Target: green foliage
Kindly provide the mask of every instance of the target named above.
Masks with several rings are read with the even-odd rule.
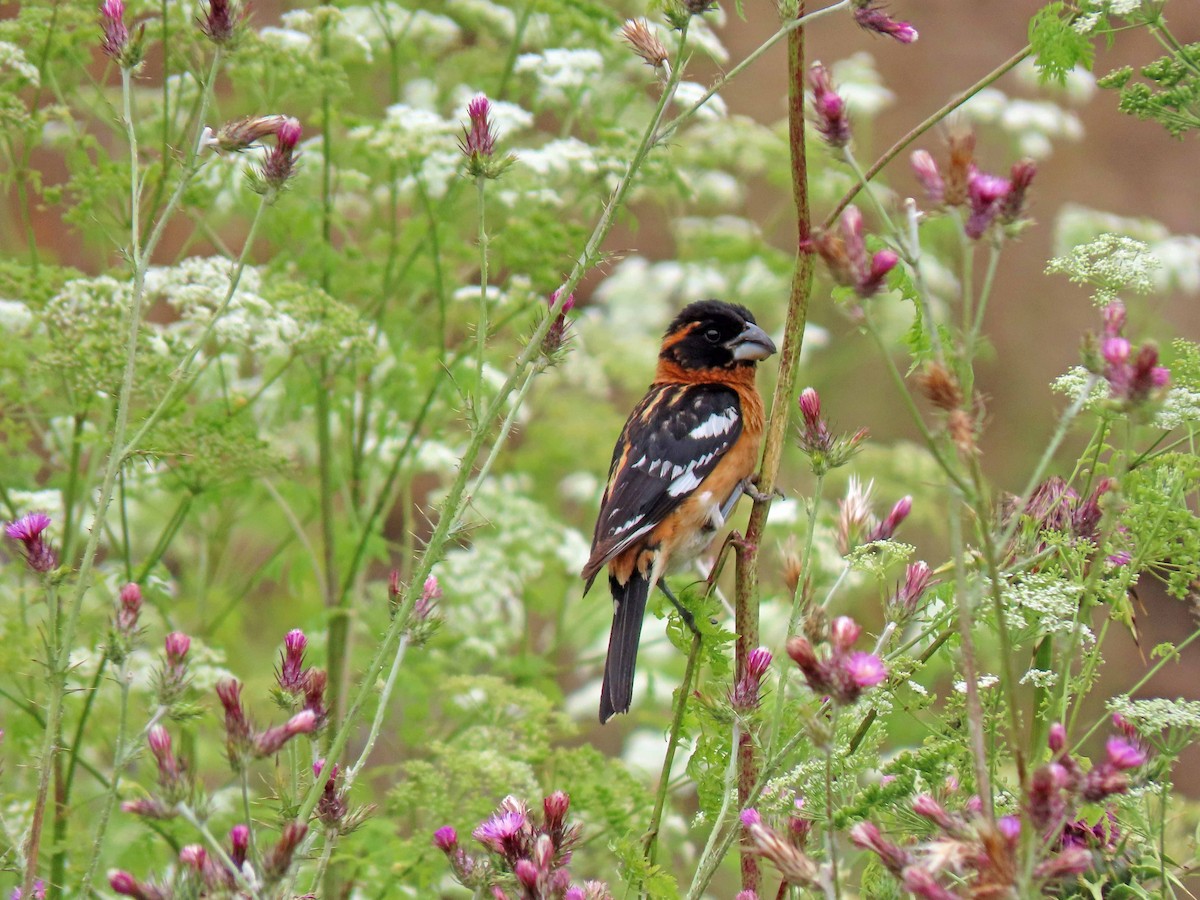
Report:
[[[1078,65],[1091,69],[1094,52],[1091,38],[1071,27],[1075,15],[1064,2],[1053,2],[1039,10],[1031,19],[1028,31],[1029,41],[1042,82],[1055,81],[1065,85],[1068,73]]]

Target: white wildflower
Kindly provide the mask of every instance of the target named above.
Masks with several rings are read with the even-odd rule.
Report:
[[[34,314],[22,301],[0,298],[0,333],[11,335],[26,331],[34,322]]]
[[[1107,6],[1109,14],[1121,16],[1127,16],[1141,9],[1143,0],[1108,0]]]
[[[531,169],[539,176],[564,181],[587,178],[597,173],[600,167],[593,147],[573,137],[551,140],[541,148],[522,150],[518,156],[518,163]]]
[[[1168,728],[1180,729],[1190,731],[1200,731],[1200,700],[1170,699],[1165,698],[1133,699],[1126,697],[1117,697],[1109,700],[1108,707],[1111,712],[1118,714],[1142,733],[1151,735]]]
[[[910,679],[906,683],[908,687],[920,696],[929,696],[929,692],[927,688],[918,682]],[[964,690],[965,688],[965,682],[964,684]]]
[[[1091,34],[1098,24],[1100,19],[1101,13],[1096,11],[1078,16],[1071,24],[1071,28],[1078,34],[1083,35],[1087,35]]]
[[[18,78],[26,81],[35,87],[40,85],[40,75],[37,67],[29,62],[23,50],[17,45],[7,41],[0,41],[0,71],[7,70],[14,72]]]
[[[263,41],[291,54],[299,54],[306,53],[313,47],[313,38],[305,32],[292,28],[286,28],[271,26],[267,26],[259,29],[259,35]]]
[[[994,686],[999,683],[999,676],[989,674],[979,675],[976,681],[976,687],[980,690],[985,690]],[[964,680],[956,680],[953,684],[953,688],[956,692],[965,694],[967,691],[967,682]]]
[[[514,37],[516,32],[516,14],[508,7],[490,0],[445,0],[444,11],[459,21],[472,25],[480,32],[489,34],[495,39],[506,41]]]
[[[517,73],[532,73],[536,79],[538,99],[548,103],[560,103],[575,102],[580,89],[591,85],[604,68],[604,57],[597,51],[589,49],[577,49],[555,48],[536,53],[523,54],[517,58],[514,69]]]
[[[1077,634],[1085,643],[1094,643],[1094,637],[1089,627],[1079,619],[1079,602],[1083,592],[1081,585],[1045,574],[1022,574],[1011,579],[1003,588],[1003,597],[1008,623],[1019,628],[1026,624],[1036,636]]]
[[[1020,684],[1031,684],[1036,687],[1044,689],[1052,687],[1057,683],[1059,675],[1058,671],[1031,668],[1024,674],[1020,680]]]
[[[1057,393],[1064,394],[1073,401],[1077,401],[1090,384],[1090,393],[1083,405],[1082,409],[1092,409],[1109,397],[1109,389],[1107,383],[1102,379],[1094,375],[1082,366],[1074,366],[1067,372],[1057,377],[1051,384],[1051,388]]]
[[[1154,427],[1166,430],[1183,427],[1188,424],[1200,422],[1200,393],[1182,386],[1170,388],[1154,418]]]
[[[1045,269],[1048,274],[1066,274],[1072,282],[1089,285],[1095,288],[1094,301],[1101,306],[1108,305],[1122,290],[1147,295],[1154,287],[1152,273],[1162,265],[1150,252],[1146,243],[1120,234],[1105,233],[1086,243],[1075,246],[1065,255],[1052,258]]]

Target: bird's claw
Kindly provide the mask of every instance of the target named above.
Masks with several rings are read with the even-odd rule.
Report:
[[[754,501],[761,503],[770,502],[777,497],[780,499],[786,499],[786,495],[777,486],[770,492],[764,492],[757,489],[755,476],[751,476],[743,480],[742,485],[742,491]]]

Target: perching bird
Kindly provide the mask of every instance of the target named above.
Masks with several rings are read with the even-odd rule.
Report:
[[[661,345],[654,382],[630,415],[615,447],[589,558],[582,572],[586,592],[605,563],[615,607],[598,713],[601,723],[630,707],[637,649],[648,595],[656,583],[678,609],[688,618],[662,578],[669,565],[688,561],[705,549],[725,522],[742,493],[752,489],[749,480],[757,464],[764,423],[764,404],[755,384],[756,362],[773,354],[777,348],[745,307],[716,300],[688,304],[668,327]]]

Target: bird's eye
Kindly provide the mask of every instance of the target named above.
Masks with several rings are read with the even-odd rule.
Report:
[[[707,341],[714,344],[720,340],[721,336],[720,331],[714,328],[710,328],[705,332],[704,336]]]

